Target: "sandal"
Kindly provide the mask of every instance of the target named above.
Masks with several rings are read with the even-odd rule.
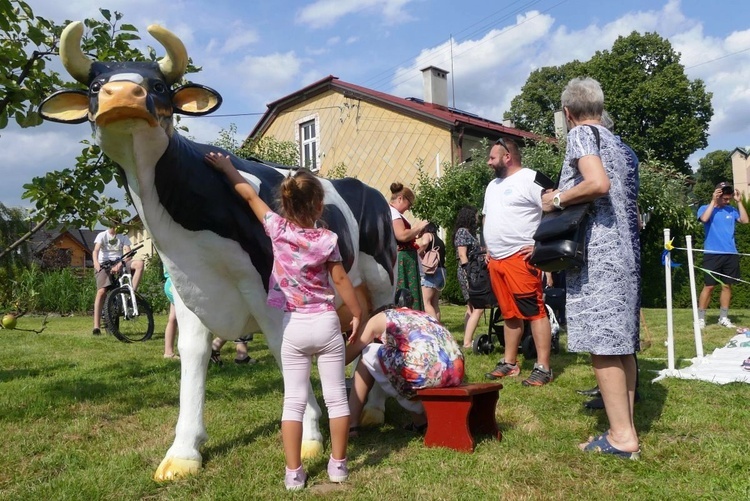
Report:
[[[179,360],[180,358],[180,356],[176,354],[166,355],[167,354],[163,355],[163,358],[168,359],[174,359]]]
[[[608,436],[609,430],[606,431],[599,435],[593,436],[589,436],[586,442],[579,444],[579,447],[582,451],[587,446],[593,442],[601,440],[607,436]]]
[[[406,431],[415,433],[420,434],[424,434],[426,431],[428,424],[429,423],[425,423],[421,425],[417,425],[413,422],[409,423],[403,427],[403,430]]]
[[[221,359],[219,350],[212,350],[210,360],[211,362],[221,366],[223,365],[223,361]]]
[[[235,358],[234,360],[235,364],[252,364],[250,365],[257,363],[257,360],[249,356],[245,356],[247,357],[241,359],[239,358]]]
[[[640,458],[640,450],[633,452],[629,452],[620,450],[611,445],[611,444],[608,440],[608,434],[606,433],[598,437],[583,448],[583,452],[591,452],[610,455],[626,459],[637,460]]]

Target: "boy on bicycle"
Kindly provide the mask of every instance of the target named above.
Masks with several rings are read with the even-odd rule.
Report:
[[[117,275],[122,269],[123,263],[133,276],[132,281],[133,288],[137,289],[143,270],[143,261],[136,259],[125,260],[112,267],[109,274],[103,266],[104,264],[118,259],[131,250],[131,241],[127,236],[118,234],[116,227],[113,226],[97,235],[92,255],[94,264],[97,289],[94,306],[94,322],[93,335],[99,335],[102,312],[102,303],[108,287],[112,284],[110,274]]]

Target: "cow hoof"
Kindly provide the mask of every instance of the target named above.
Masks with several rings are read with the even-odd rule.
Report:
[[[313,440],[303,440],[301,448],[301,457],[304,459],[316,458],[321,456],[323,452],[323,445],[321,441]]]
[[[360,422],[360,426],[369,427],[376,427],[382,425],[384,422],[384,411],[379,409],[373,408],[364,408],[361,417]]]
[[[158,482],[172,481],[178,478],[198,474],[201,468],[201,461],[197,460],[174,458],[176,457],[165,457],[154,474],[153,479]]]

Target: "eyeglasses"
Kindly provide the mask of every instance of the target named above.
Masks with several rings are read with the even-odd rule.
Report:
[[[499,145],[503,147],[508,153],[510,153],[509,149],[506,143],[503,138],[500,138],[496,140],[495,145]]]

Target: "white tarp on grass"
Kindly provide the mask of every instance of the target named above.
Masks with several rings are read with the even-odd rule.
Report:
[[[739,382],[750,383],[750,372],[742,367],[744,360],[750,357],[750,336],[743,334],[737,334],[724,347],[715,349],[712,354],[704,356],[702,360],[694,357],[691,361],[693,365],[670,372],[668,368],[661,371],[655,381],[667,377],[674,377],[686,379],[697,379],[712,382],[718,384],[725,384],[733,382]]]

